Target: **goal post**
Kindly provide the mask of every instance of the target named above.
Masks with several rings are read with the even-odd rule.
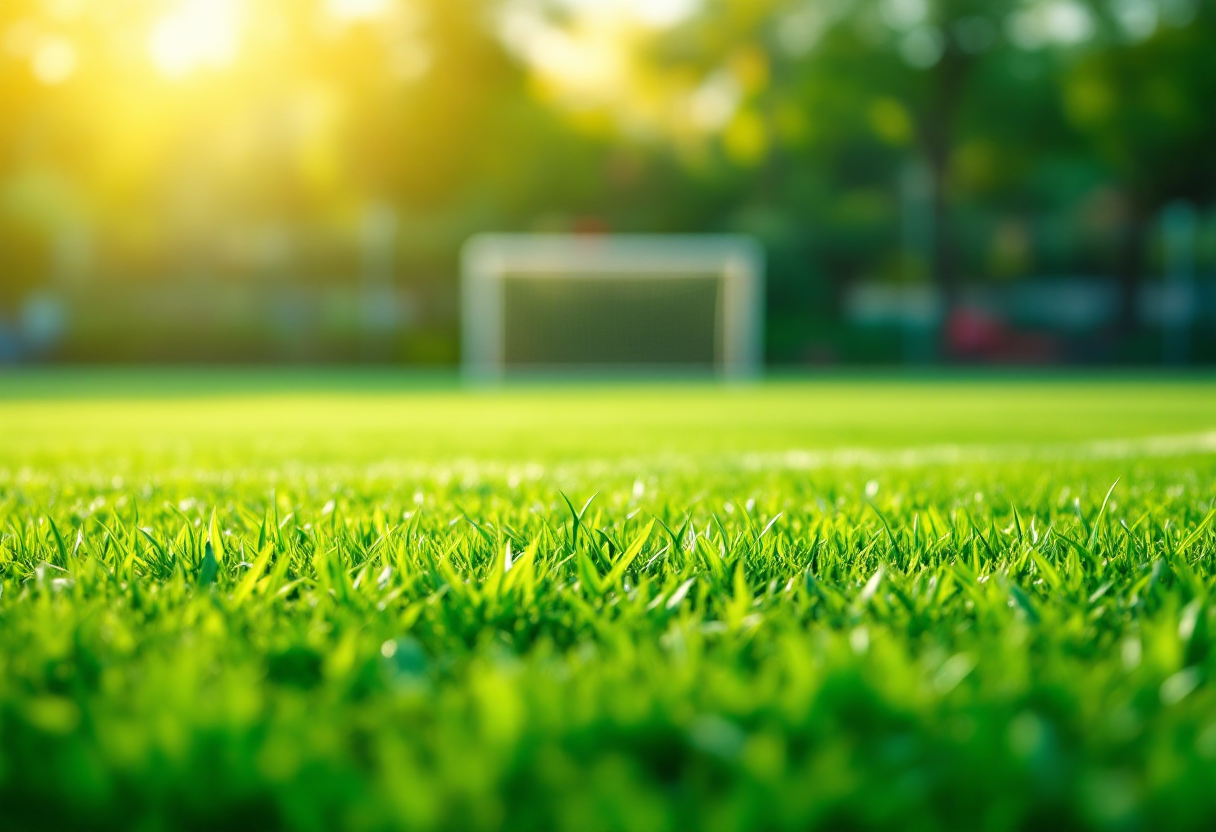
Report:
[[[463,248],[461,293],[462,367],[466,376],[476,379],[497,379],[512,371],[579,370],[640,371],[712,371],[730,379],[756,376],[762,367],[764,255],[756,240],[742,235],[611,235],[485,234],[472,237]]]

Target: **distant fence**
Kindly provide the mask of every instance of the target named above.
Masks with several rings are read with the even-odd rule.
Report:
[[[1118,313],[1118,287],[1113,279],[1097,277],[1066,277],[1033,279],[979,287],[966,287],[961,294],[960,303],[998,315],[1012,324],[1067,331],[1097,329],[1115,324]],[[845,321],[859,325],[928,326],[941,324],[945,309],[940,294],[934,287],[921,285],[910,286],[873,282],[859,282],[846,289],[843,309]],[[1204,284],[1187,287],[1162,283],[1150,283],[1140,287],[1137,305],[1139,323],[1152,327],[1216,320],[1216,286]]]

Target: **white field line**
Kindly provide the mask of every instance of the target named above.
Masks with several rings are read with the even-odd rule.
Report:
[[[1087,461],[1109,461],[1216,454],[1216,431],[1197,434],[1098,440],[1071,443],[984,445],[956,445],[950,444],[890,449],[854,448],[713,454],[663,454],[652,457],[625,457],[613,460],[585,460],[550,463],[494,461],[465,459],[442,463],[405,463],[392,461],[376,464],[363,469],[369,477],[391,477],[406,474],[468,483],[505,478],[509,482],[533,482],[543,479],[584,479],[596,476],[674,472],[693,473],[704,470],[781,471],[804,471],[839,468],[906,468],[962,464]]]
[[[1071,443],[987,445],[958,445],[948,444],[896,449],[851,448],[831,450],[793,450],[775,453],[748,453],[741,458],[741,465],[748,470],[809,470],[838,467],[907,467],[974,463],[1080,461],[1112,461],[1126,459],[1216,454],[1216,431],[1199,434],[1099,440]]]
[[[1215,431],[1196,434],[1097,440],[1071,443],[980,445],[945,444],[889,449],[862,448],[798,449],[775,452],[681,454],[556,461],[461,459],[426,461],[395,458],[371,463],[312,462],[288,458],[278,461],[253,460],[244,465],[217,468],[212,464],[195,466],[184,460],[159,465],[153,460],[110,459],[101,467],[96,460],[79,465],[24,465],[12,469],[0,465],[0,486],[17,487],[54,483],[116,488],[139,483],[147,490],[158,484],[190,479],[200,484],[255,482],[320,490],[354,482],[455,486],[516,485],[543,481],[584,484],[597,477],[647,477],[653,474],[681,474],[780,471],[807,471],[842,468],[907,468],[975,464],[1081,462],[1216,455]]]

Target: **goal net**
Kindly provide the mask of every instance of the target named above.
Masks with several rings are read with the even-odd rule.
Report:
[[[752,239],[736,235],[614,236],[547,235],[480,235],[467,242],[462,256],[462,339],[464,371],[472,377],[493,378],[515,370],[712,370],[731,378],[757,374],[762,360],[763,255]]]

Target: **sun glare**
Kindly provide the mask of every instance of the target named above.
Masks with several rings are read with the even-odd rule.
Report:
[[[167,77],[178,78],[200,69],[225,67],[235,59],[238,47],[240,18],[237,0],[185,0],[155,24],[149,36],[148,47],[150,56],[157,69]]]
[[[327,7],[329,12],[335,17],[352,20],[377,17],[387,12],[391,4],[389,0],[328,0]]]
[[[561,4],[583,15],[592,16],[622,15],[644,25],[656,28],[663,28],[675,25],[691,17],[701,5],[701,0],[609,0],[561,0]]]

